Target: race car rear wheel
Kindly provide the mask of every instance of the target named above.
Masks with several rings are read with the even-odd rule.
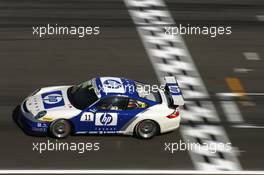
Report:
[[[60,120],[55,120],[55,121],[51,123],[50,128],[50,133],[53,137],[58,138],[65,138],[71,134],[71,125],[67,120],[63,119],[58,119]]]
[[[141,138],[148,139],[149,139],[155,136],[158,132],[159,128],[158,126],[154,121],[150,120],[144,120],[137,124],[135,131],[136,135],[137,136]]]

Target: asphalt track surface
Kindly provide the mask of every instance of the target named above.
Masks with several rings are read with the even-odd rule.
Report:
[[[1,74],[0,99],[0,135],[1,141],[0,148],[0,169],[7,169],[160,169],[171,169],[175,170],[188,169],[195,169],[187,151],[179,151],[175,155],[164,151],[164,142],[176,142],[182,139],[178,131],[159,136],[147,141],[125,136],[75,136],[62,140],[68,142],[100,142],[100,151],[93,151],[80,154],[73,152],[45,152],[41,154],[32,150],[32,142],[44,142],[52,138],[26,136],[12,121],[12,112],[16,105],[35,89],[46,86],[75,84],[97,76],[120,76],[140,80],[147,83],[154,84],[158,83],[155,73],[150,63],[138,34],[123,2],[119,0],[76,1],[72,0],[57,0],[53,1],[35,0],[0,0],[0,70]],[[263,92],[264,88],[263,77],[264,60],[254,61],[249,61],[244,58],[243,52],[257,52],[263,59],[264,24],[256,19],[256,15],[264,14],[264,2],[258,1],[198,1],[166,1],[169,9],[177,23],[200,25],[231,25],[234,33],[230,36],[220,37],[216,39],[204,36],[184,36],[188,48],[191,53],[211,97],[220,92],[230,92],[224,80],[225,77],[235,76],[239,78],[247,92]],[[231,141],[240,151],[238,157],[244,170],[263,170],[264,154],[263,129],[251,128],[234,128],[226,119],[216,97],[214,103],[221,118],[222,123],[218,123],[224,126]],[[32,26],[46,25],[47,23],[65,25],[101,26],[101,33],[97,36],[91,36],[81,39],[77,37],[63,37],[53,36],[41,38],[32,35]],[[263,115],[264,100],[263,96],[252,96],[249,101],[254,104],[250,106],[237,102],[245,122],[264,126]],[[237,67],[254,69],[247,73],[236,73],[232,70]]]

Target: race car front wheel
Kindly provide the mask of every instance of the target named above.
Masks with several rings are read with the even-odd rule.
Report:
[[[65,138],[70,135],[71,131],[71,125],[67,120],[63,119],[58,119],[60,120],[55,120],[55,121],[51,123],[50,128],[50,133],[53,137],[58,138]]]
[[[158,126],[154,121],[150,120],[144,120],[137,124],[137,125],[135,129],[135,132],[136,136],[141,137],[139,138],[149,139],[155,136],[158,132]]]

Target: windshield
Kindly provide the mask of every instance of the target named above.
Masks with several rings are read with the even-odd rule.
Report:
[[[98,100],[98,98],[95,92],[93,85],[92,80],[88,80],[90,81],[87,81],[78,85],[70,87],[68,90],[68,96],[69,100],[73,106],[81,110],[82,110],[94,103],[94,102]]]

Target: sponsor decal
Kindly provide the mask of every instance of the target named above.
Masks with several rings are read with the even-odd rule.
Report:
[[[48,127],[47,124],[43,123],[37,123],[37,127],[40,128],[47,128]]]
[[[171,94],[174,95],[181,95],[181,92],[178,86],[176,85],[169,85],[168,87]]]
[[[41,95],[42,97],[43,102],[45,110],[46,109],[57,107],[64,106],[65,104],[63,99],[62,92],[60,91],[55,91],[51,92],[45,93]]]
[[[104,93],[125,93],[125,89],[123,85],[122,80],[120,78],[110,77],[105,77],[100,79],[103,87],[102,89]]]
[[[107,79],[109,80],[105,80],[103,83],[104,86],[111,89],[117,89],[122,87],[122,85],[119,81],[112,79]]]
[[[97,113],[96,116],[95,125],[98,126],[116,126],[117,124],[117,117],[118,119],[117,113]]]

